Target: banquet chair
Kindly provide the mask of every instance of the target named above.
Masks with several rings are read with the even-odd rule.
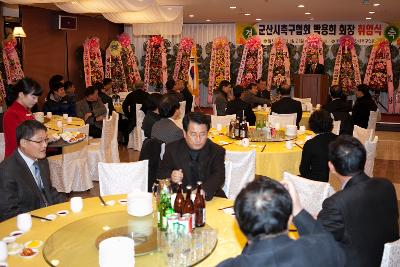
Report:
[[[376,155],[376,149],[378,140],[378,136],[374,136],[376,137],[372,140],[367,140],[365,144],[364,144],[366,151],[366,161],[364,169],[364,171],[368,176],[373,177],[374,164]]]
[[[193,95],[193,99],[191,108],[191,112],[194,112],[195,106],[195,98]]]
[[[367,129],[373,129],[375,132],[376,126],[376,124],[380,115],[379,111],[370,111],[370,113],[368,123]]]
[[[244,188],[246,184],[254,180],[255,176],[255,169],[256,153],[255,149],[250,151],[243,152],[227,151],[226,152],[225,162],[229,162],[225,166],[231,164],[231,166],[225,174],[225,183],[223,189],[228,199],[235,199],[243,187]],[[230,168],[230,173],[228,172]],[[224,168],[227,170],[227,167]]]
[[[148,160],[141,161],[126,163],[105,163],[99,162],[98,165],[100,196],[108,195],[123,194],[127,194],[136,191],[147,192],[148,182]]]
[[[93,188],[92,180],[90,179],[87,161],[88,161],[88,139],[89,125],[87,124],[82,127],[74,129],[67,129],[69,130],[82,132],[86,134],[86,139],[78,143],[63,147],[63,151],[61,155],[58,155],[47,157],[49,163],[50,173],[50,178],[53,186],[60,192],[70,193],[72,191],[82,192]]]
[[[300,102],[302,106],[302,110],[305,111],[311,111],[312,109],[312,107],[311,98],[294,98],[292,99]]]
[[[339,135],[340,131],[341,122],[340,120],[338,121],[333,121],[333,128],[331,132],[337,135]]]
[[[211,128],[217,128],[217,124],[221,124],[223,126],[229,125],[230,121],[236,119],[236,115],[229,115],[221,116],[211,115]]]
[[[329,183],[323,182],[315,181],[298,176],[289,173],[284,171],[283,178],[293,183],[295,188],[297,191],[303,208],[313,215],[317,215],[322,208],[322,204],[324,200],[335,193],[334,189],[333,189]]]
[[[216,104],[212,104],[213,112],[212,116],[213,115],[217,116]]]
[[[273,112],[272,114],[268,116],[268,122],[272,124],[273,126],[277,123],[279,123],[281,128],[286,128],[287,125],[296,125],[296,121],[297,115],[296,113],[288,114],[278,114]]]
[[[4,133],[0,133],[0,162],[4,160],[5,152],[5,146]]]
[[[357,138],[361,143],[365,145],[366,141],[372,139],[372,138],[374,134],[374,130],[372,129],[367,129],[360,127],[356,125],[354,125],[353,133],[353,137]]]
[[[179,101],[180,107],[180,115],[179,119],[182,120],[182,119],[185,115],[186,103],[186,101],[181,101],[180,103]]]
[[[127,148],[131,148],[139,152],[142,148],[143,142],[145,138],[143,129],[142,128],[143,121],[145,116],[144,112],[141,110],[142,104],[136,104],[136,125],[132,132],[129,135],[129,139],[128,143]]]
[[[108,119],[109,116],[109,108],[108,103],[104,103],[104,105],[106,109],[106,115]]]
[[[97,164],[100,162],[111,163],[120,163],[119,154],[117,137],[118,135],[118,126],[119,114],[114,111],[109,119],[103,119],[102,135],[99,144],[90,144],[88,147],[88,157],[89,175],[92,181],[98,181],[98,168]]]
[[[393,242],[387,243],[385,243],[383,253],[382,259],[380,267],[395,267],[400,266],[400,239]]]
[[[163,155],[165,151],[165,143],[155,138],[146,138],[143,143],[143,146],[139,156],[139,161],[146,160],[148,160],[148,186],[147,188],[148,192],[151,192],[154,181],[155,183],[157,171],[160,163],[163,157]]]

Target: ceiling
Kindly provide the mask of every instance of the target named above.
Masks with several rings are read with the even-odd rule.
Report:
[[[256,19],[260,19],[265,22],[292,21],[306,21],[310,20],[319,21],[366,21],[366,17],[370,17],[371,21],[390,22],[400,22],[400,0],[157,0],[158,4],[163,5],[180,5],[184,6],[184,23],[221,23],[236,22],[257,23]],[[58,9],[52,4],[37,4],[37,6],[54,9]],[[229,6],[236,6],[236,9],[230,9]],[[303,8],[296,7],[301,4],[305,6]],[[372,5],[379,2],[379,6]],[[368,14],[371,10],[375,14]],[[306,15],[305,12],[310,12],[310,15]],[[246,17],[245,13],[251,14]],[[195,15],[190,18],[189,15]]]

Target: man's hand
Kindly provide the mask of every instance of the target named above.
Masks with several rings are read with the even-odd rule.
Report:
[[[84,119],[85,121],[94,114],[91,112],[88,113],[86,113],[84,117]]]
[[[171,181],[174,183],[182,182],[183,178],[183,174],[182,169],[178,169],[180,170],[173,170],[171,174]]]
[[[286,180],[282,180],[281,183],[288,191],[292,199],[293,206],[293,210],[292,212],[293,216],[296,216],[302,209],[302,208],[298,194],[292,182]]]

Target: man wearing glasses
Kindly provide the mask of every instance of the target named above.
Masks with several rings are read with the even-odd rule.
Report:
[[[49,166],[46,156],[46,150],[48,142],[46,131],[46,127],[40,122],[33,120],[28,120],[19,125],[16,130],[16,137],[18,149],[0,164],[0,221],[13,217],[19,214],[65,201],[65,196],[51,186]]]

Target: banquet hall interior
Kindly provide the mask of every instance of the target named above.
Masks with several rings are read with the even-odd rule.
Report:
[[[64,0],[0,0],[0,35],[2,39],[0,65],[0,181],[0,231],[0,266],[94,266],[112,266],[112,252],[121,255],[121,260],[141,266],[236,266],[220,263],[229,258],[240,257],[249,237],[240,224],[238,199],[250,190],[253,182],[267,177],[273,181],[291,181],[306,212],[323,225],[324,201],[342,193],[350,183],[338,179],[339,171],[333,163],[333,144],[348,134],[365,150],[365,166],[361,172],[372,179],[379,177],[386,178],[394,189],[396,205],[397,240],[400,194],[400,0],[342,0],[332,1],[310,0]],[[170,244],[157,238],[165,233],[160,216],[164,188],[168,193],[172,217],[178,224],[186,212],[175,210],[179,191],[196,206],[194,195],[204,202],[203,224],[197,222],[193,211],[190,221],[195,226],[189,241],[183,238],[179,250],[188,242],[199,242],[204,246],[200,253],[193,244],[186,261],[163,257]],[[46,162],[39,175],[50,182],[49,187],[65,197],[62,201],[51,201],[45,190],[46,182],[38,182],[35,166],[24,158],[25,144],[45,146],[46,157],[30,160]],[[35,194],[44,198],[43,203],[16,210],[25,200],[23,191],[1,197],[3,190],[18,190],[19,176],[28,175]],[[400,241],[387,239],[380,247],[381,266],[396,266],[400,261]],[[135,240],[135,255],[129,258],[123,250],[106,252],[106,240],[123,236]],[[30,214],[31,225],[26,232],[17,225],[22,214]],[[23,174],[20,167],[8,169],[16,155],[25,160]],[[300,233],[292,223],[287,230],[290,238],[298,239]],[[27,120],[39,121],[37,127],[22,133]],[[46,130],[46,139],[34,139],[41,126]],[[310,145],[329,133],[333,141]],[[202,133],[189,134],[193,126],[206,126]],[[78,247],[65,255],[58,247]],[[214,162],[222,150],[223,158],[217,168]],[[339,100],[346,109],[333,110]],[[195,134],[198,141],[204,137],[200,147],[196,148]],[[283,182],[288,194],[293,198],[290,188]],[[80,252],[80,244],[91,245]],[[222,182],[216,181],[222,168]],[[1,241],[7,247],[5,258]],[[29,248],[32,255],[22,255]],[[164,214],[169,228],[170,217]],[[28,96],[36,99],[30,105]],[[144,211],[149,203],[151,211]]]

